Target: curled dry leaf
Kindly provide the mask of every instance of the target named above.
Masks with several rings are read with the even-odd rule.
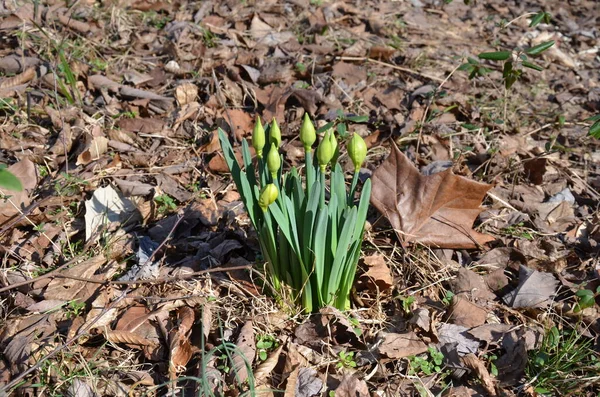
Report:
[[[443,248],[470,249],[494,240],[491,236],[477,232],[471,228],[474,221],[481,211],[480,205],[486,193],[493,186],[467,179],[453,174],[450,169],[436,174],[424,176],[393,143],[391,154],[373,174],[371,202],[390,222],[401,240],[406,243],[419,243]]]
[[[393,278],[390,269],[387,264],[384,256],[380,254],[376,254],[364,258],[364,263],[368,268],[363,277],[367,279],[367,286],[371,287],[372,290],[381,292],[390,289],[393,285]]]
[[[440,348],[446,345],[450,345],[452,350],[457,352],[460,357],[470,353],[476,353],[479,347],[479,342],[471,338],[471,336],[466,332],[468,328],[458,325],[446,323],[440,325],[437,330]]]
[[[67,389],[65,393],[67,397],[95,397],[96,395],[92,388],[86,381],[79,378],[75,378]]]
[[[262,385],[266,383],[271,374],[278,362],[282,351],[284,346],[283,342],[277,349],[270,353],[266,360],[258,366],[258,368],[254,371],[254,375],[255,381],[257,385]]]
[[[497,395],[495,388],[495,382],[494,378],[490,375],[484,363],[483,364],[475,354],[470,353],[461,358],[462,363],[467,367],[473,370],[482,383],[487,392],[489,396],[494,397]]]
[[[85,322],[81,328],[86,329],[90,326],[97,328],[104,328],[113,322],[116,318],[118,314],[118,309],[115,307],[106,310],[109,306],[114,295],[114,289],[110,288],[111,289],[102,290],[93,302],[92,302],[90,311],[86,314]]]
[[[150,339],[143,335],[134,332],[115,330],[116,331],[106,330],[105,329],[104,334],[107,340],[114,343],[122,343],[130,345],[145,346],[155,346],[159,343],[157,341]]]
[[[176,87],[175,93],[175,97],[180,106],[182,106],[195,101],[198,95],[198,88],[195,84],[191,83],[184,83]]]
[[[90,239],[99,229],[103,225],[112,222],[118,222],[131,221],[137,210],[134,204],[111,186],[109,185],[95,191],[90,199],[85,202],[86,212],[85,216],[86,226],[86,241]]]
[[[178,316],[179,326],[171,331],[170,338],[170,354],[169,369],[170,379],[172,380],[176,379],[178,373],[184,371],[187,364],[191,358],[194,351],[189,339],[190,332],[195,321],[195,313],[193,309],[187,306],[181,306],[178,311]]]
[[[103,136],[95,136],[90,142],[87,146],[85,150],[77,157],[76,165],[88,165],[91,161],[98,160],[102,154],[106,153],[108,146],[108,139]]]
[[[69,301],[77,298],[81,302],[87,301],[99,288],[100,284],[68,278],[61,278],[59,277],[52,280],[47,286],[44,292],[45,299],[52,299]],[[103,255],[99,255],[82,262],[62,272],[62,274],[76,276],[86,278],[92,278],[100,280],[106,277],[105,275],[95,275],[97,270],[107,262]]]
[[[18,86],[27,83],[35,78],[36,75],[34,67],[30,67],[24,71],[24,72],[12,77],[6,78],[0,81],[0,89],[6,89]]]
[[[230,376],[230,381],[232,382],[236,380],[239,382],[245,382],[248,377],[248,367],[251,367],[254,360],[256,351],[252,321],[247,321],[241,329],[240,333],[236,342],[237,349],[234,351],[233,358],[233,367]]]

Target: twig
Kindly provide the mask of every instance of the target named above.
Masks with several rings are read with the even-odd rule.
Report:
[[[524,17],[527,17],[532,15],[536,15],[536,13],[534,12],[528,12],[530,13],[526,13],[519,16],[510,21],[501,28],[504,29],[505,29],[513,23],[520,19]]]
[[[493,199],[499,202],[505,206],[506,207],[516,212],[520,212],[517,209],[504,200],[492,193],[489,192],[489,190],[486,194]]]
[[[366,57],[354,57],[343,56],[335,58],[338,60],[345,61],[366,61],[389,67],[393,69],[413,74],[438,82],[444,82],[444,80],[438,77],[426,74],[407,68],[399,66],[385,62]]]
[[[7,286],[0,288],[0,293],[1,293],[23,286],[34,283],[41,280],[54,277],[62,270],[66,268],[75,262],[79,258],[74,258],[48,273],[31,279],[11,284]]]
[[[424,112],[420,122],[419,131],[416,147],[416,152],[418,155],[424,125],[427,117],[427,114],[430,108],[431,104],[435,98],[435,93],[441,90],[444,85],[460,67],[462,63],[459,63],[441,82],[434,92],[433,97],[428,101]]]
[[[176,276],[151,279],[133,280],[117,281],[93,279],[66,274],[59,274],[52,276],[56,278],[61,278],[70,279],[87,282],[98,284],[121,285],[150,284],[158,284],[190,279],[200,275],[215,272],[225,272],[229,271],[247,269],[252,267],[252,265],[238,265],[240,266],[224,267],[219,267],[202,270],[191,273],[184,274]]]

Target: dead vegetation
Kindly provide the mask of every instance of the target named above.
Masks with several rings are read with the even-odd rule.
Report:
[[[62,2],[0,1],[0,161],[23,182],[23,192],[0,189],[0,352],[0,395],[140,396],[144,395],[425,396],[521,395],[592,396],[599,392],[599,174],[598,141],[587,136],[588,118],[600,111],[599,15],[596,1],[482,1],[472,5],[430,0],[346,2],[311,1],[187,1]],[[273,297],[262,270],[257,238],[229,175],[219,146],[217,128],[225,129],[235,147],[251,134],[255,114],[282,124],[284,167],[301,164],[303,153],[297,134],[305,110],[323,127],[332,126],[343,143],[348,131],[363,135],[370,152],[360,177],[373,177],[373,200],[350,312],[327,307],[309,316],[291,303],[284,293]],[[557,44],[537,60],[546,70],[527,74],[506,93],[498,65],[484,63],[492,72],[470,81],[458,68],[466,58],[484,51],[534,46],[550,39]],[[529,28],[527,15],[543,8],[553,16],[551,23]],[[339,159],[351,171],[347,156]]]

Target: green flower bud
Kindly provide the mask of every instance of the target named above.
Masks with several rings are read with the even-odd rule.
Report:
[[[267,166],[274,180],[276,179],[278,171],[281,165],[281,160],[279,152],[275,142],[273,142],[267,155]]]
[[[279,147],[281,143],[281,132],[275,118],[273,118],[270,131],[270,141],[271,143],[275,143],[277,147]]]
[[[255,125],[253,130],[252,139],[252,144],[259,158],[262,158],[263,149],[265,145],[265,132],[260,118],[257,114]]]
[[[367,148],[365,143],[362,137],[358,134],[354,133],[352,138],[348,144],[347,149],[349,156],[353,163],[355,168],[355,172],[359,171],[366,157],[367,152]]]
[[[337,162],[340,155],[339,147],[337,139],[335,138],[335,134],[333,131],[331,135],[332,139],[332,143],[334,147],[334,152],[333,156],[331,160],[331,166],[334,167]]]
[[[273,203],[277,199],[278,195],[278,191],[277,187],[273,184],[267,184],[262,190],[260,194],[259,201],[259,205],[264,212],[266,212],[269,205]]]
[[[309,117],[307,112],[305,113],[302,125],[300,131],[300,139],[304,147],[305,151],[310,151],[312,146],[316,140],[316,132],[314,126]]]
[[[335,151],[335,144],[338,144],[333,136],[333,132],[330,128],[325,134],[318,147],[317,152],[317,157],[320,167],[321,171],[324,172],[327,165],[332,159]]]

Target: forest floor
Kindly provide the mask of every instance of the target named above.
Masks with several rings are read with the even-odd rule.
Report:
[[[264,1],[18,1],[0,1],[0,162],[22,181],[23,192],[0,189],[0,395],[31,396],[255,395],[314,396],[597,396],[600,386],[600,141],[588,135],[591,117],[600,113],[600,8],[596,0],[500,1],[369,0],[353,2],[316,0]],[[350,310],[344,312],[328,307],[308,316],[296,305],[265,290],[258,241],[224,161],[216,132],[220,126],[235,145],[251,135],[256,115],[281,125],[285,168],[302,164],[303,150],[297,134],[305,111],[319,126],[334,125],[342,144],[351,131],[363,136],[370,151],[360,176],[374,175],[374,200],[395,200],[382,186],[410,197],[385,214],[371,207]],[[476,59],[481,52],[513,51],[515,69],[521,71],[521,51],[552,40],[556,44],[532,60],[544,70],[526,69],[510,89],[504,89],[502,61]],[[397,219],[414,215],[419,226],[437,219],[442,207],[474,238],[465,242],[460,231],[419,229],[403,230]],[[453,199],[476,185],[483,189],[480,199],[453,206]],[[530,28],[530,20],[543,8],[553,19]],[[414,167],[420,171],[409,186],[401,181]],[[339,159],[351,172],[346,156]]]

